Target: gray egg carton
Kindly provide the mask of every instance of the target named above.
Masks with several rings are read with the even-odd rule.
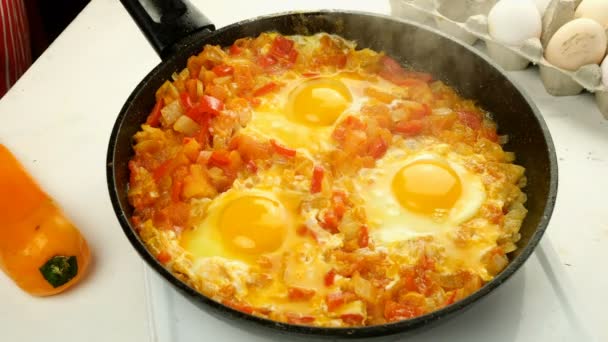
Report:
[[[499,43],[489,35],[488,28],[487,15],[498,0],[390,0],[392,15],[414,21],[437,29],[463,42],[471,45],[480,40],[485,42],[488,55],[498,64],[506,70],[523,70],[531,64],[538,65],[541,79],[546,90],[550,94],[556,96],[570,96],[579,94],[584,90],[594,93],[600,111],[608,120],[608,86],[602,82],[602,72],[600,66],[595,64],[585,65],[575,71],[566,70],[553,65],[544,58],[544,48],[552,36],[560,27],[574,18],[575,9],[582,0],[552,0],[548,6],[542,18],[542,33],[540,39],[534,38],[526,40],[521,46],[515,47]]]

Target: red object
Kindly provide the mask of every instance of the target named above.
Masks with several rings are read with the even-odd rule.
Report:
[[[364,317],[360,314],[344,314],[339,317],[343,320],[344,323],[351,325],[359,325],[363,323]]]
[[[156,102],[156,104],[151,113],[148,117],[146,121],[147,124],[153,127],[157,127],[160,124],[161,110],[163,106],[163,99],[161,99]]]
[[[166,251],[161,251],[156,257],[159,262],[163,264],[165,264],[171,260],[171,255]]]
[[[32,63],[31,57],[30,36],[27,15],[23,0],[0,0],[0,97],[2,97],[27,69]]]
[[[219,166],[217,167],[227,166],[231,164],[231,160],[229,156],[229,152],[224,150],[215,150],[217,151],[213,151],[211,155],[208,163],[212,166]]]
[[[274,82],[270,82],[266,84],[254,91],[253,95],[256,96],[262,96],[276,89],[279,86]]]
[[[332,269],[325,275],[324,279],[324,283],[326,286],[330,286],[334,284],[335,280],[336,273],[334,269]]]
[[[369,243],[369,234],[367,226],[363,225],[360,229],[359,231],[358,242],[359,246],[362,248],[368,247]]]
[[[412,120],[410,121],[401,121],[397,123],[395,127],[395,131],[404,135],[409,136],[413,136],[418,134],[422,132],[424,126],[422,121],[420,120]]]
[[[314,167],[313,172],[311,183],[311,193],[317,193],[321,191],[322,189],[322,182],[324,175],[324,168],[318,165]]]
[[[462,111],[457,113],[460,121],[467,126],[471,128],[476,130],[480,128],[481,128],[481,123],[482,119],[481,118],[478,114],[471,112],[466,111]]]
[[[223,65],[218,65],[214,67],[213,67],[212,71],[218,76],[220,77],[229,75],[233,74],[234,70],[234,68],[233,67],[228,65],[222,64]]]
[[[296,154],[296,150],[291,149],[283,146],[276,142],[276,140],[272,139],[271,138],[270,143],[275,151],[277,153],[286,157],[294,157]]]
[[[311,299],[315,294],[314,290],[296,287],[289,287],[288,290],[288,298],[293,301],[302,301]]]

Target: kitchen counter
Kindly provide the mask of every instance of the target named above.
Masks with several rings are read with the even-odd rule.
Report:
[[[53,196],[88,239],[94,256],[91,272],[81,284],[61,295],[48,298],[34,298],[22,292],[0,272],[0,295],[2,299],[0,314],[0,340],[8,342],[27,341],[63,342],[72,341],[181,341],[196,337],[197,321],[187,322],[203,315],[180,298],[147,268],[125,238],[112,210],[106,186],[105,163],[107,144],[114,121],[125,100],[138,83],[160,60],[117,0],[93,0],[0,102],[0,141],[11,149],[47,192]],[[608,273],[604,263],[608,258],[608,212],[605,199],[608,189],[608,123],[598,111],[590,94],[571,97],[552,97],[545,92],[535,67],[521,72],[510,72],[509,76],[531,95],[547,122],[557,149],[560,175],[558,200],[551,222],[539,248],[520,272],[492,296],[459,317],[418,337],[419,341],[439,340],[448,336],[457,341],[485,341],[491,335],[495,341],[561,340],[608,341],[608,315],[604,312],[608,301]],[[272,1],[199,1],[193,1],[218,27],[253,16],[292,9],[344,8],[389,14],[389,1]],[[209,321],[209,336],[221,340],[239,340],[230,325]],[[478,328],[487,331],[486,335],[474,332]],[[177,335],[169,329],[176,329],[185,334]],[[163,315],[165,310],[173,310],[171,315]],[[200,320],[215,320],[206,315]]]

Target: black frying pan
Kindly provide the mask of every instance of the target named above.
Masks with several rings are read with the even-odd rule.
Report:
[[[241,323],[251,323],[249,329],[262,326],[270,327],[283,332],[328,337],[372,337],[411,331],[446,318],[471,306],[511,277],[523,264],[536,247],[546,228],[554,206],[557,189],[557,165],[554,147],[549,132],[535,105],[495,64],[469,47],[432,29],[424,28],[415,23],[375,14],[339,11],[297,12],[273,15],[247,20],[216,30],[209,20],[186,1],[174,0],[121,0],[162,60],[138,85],[127,100],[117,119],[110,138],[106,166],[109,192],[116,215],[127,237],[143,259],[193,303],[219,317]],[[127,163],[133,154],[132,137],[140,128],[154,104],[156,89],[175,72],[185,68],[188,57],[198,53],[205,44],[231,45],[236,39],[247,36],[254,37],[265,31],[277,31],[283,34],[311,34],[319,32],[333,33],[357,42],[358,46],[385,52],[413,68],[430,73],[458,90],[464,97],[474,99],[485,109],[493,113],[499,126],[499,134],[509,134],[510,139],[505,149],[516,153],[517,163],[525,167],[528,183],[526,189],[528,214],[522,225],[519,248],[510,255],[511,262],[504,271],[474,294],[450,306],[414,319],[376,326],[351,328],[325,328],[301,326],[279,323],[249,315],[224,306],[200,294],[176,278],[158,262],[147,250],[129,222],[132,211],[127,198],[129,175]]]

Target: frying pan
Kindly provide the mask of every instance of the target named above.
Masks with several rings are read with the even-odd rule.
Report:
[[[291,12],[250,19],[215,30],[213,24],[187,1],[173,0],[120,0],[123,4],[163,61],[147,75],[130,95],[117,118],[109,143],[106,168],[109,193],[116,215],[127,237],[143,259],[165,279],[194,304],[216,316],[238,324],[248,325],[247,329],[254,331],[268,327],[283,333],[324,337],[372,337],[412,331],[446,319],[470,307],[502,284],[518,270],[533,252],[547,227],[555,203],[558,176],[555,150],[548,130],[536,107],[527,95],[505,75],[498,66],[471,48],[430,28],[422,27],[415,23],[375,14],[339,11]],[[516,152],[517,163],[525,167],[528,180],[526,188],[528,214],[521,227],[521,238],[518,249],[509,255],[511,262],[501,273],[471,296],[442,309],[413,319],[387,324],[367,327],[341,328],[308,327],[276,322],[246,314],[222,305],[197,292],[175,277],[149,253],[129,221],[132,211],[127,196],[129,177],[128,162],[133,155],[132,137],[140,128],[154,104],[156,90],[172,73],[185,68],[188,57],[201,51],[205,44],[228,46],[241,37],[254,37],[266,31],[277,31],[285,35],[324,32],[332,33],[357,42],[358,46],[386,52],[404,64],[433,75],[456,89],[462,96],[476,100],[481,107],[493,113],[501,134],[509,134],[509,140],[504,150]]]

